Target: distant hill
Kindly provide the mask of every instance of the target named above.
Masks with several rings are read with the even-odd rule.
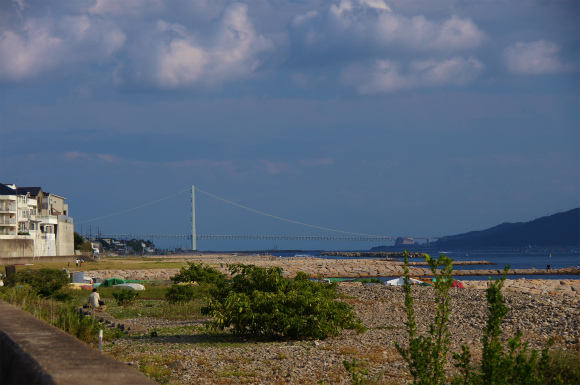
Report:
[[[578,246],[580,242],[580,207],[569,211],[563,212],[522,223],[504,223],[486,230],[476,231],[441,238],[432,245],[438,248],[452,249],[475,248],[512,247],[543,246]]]

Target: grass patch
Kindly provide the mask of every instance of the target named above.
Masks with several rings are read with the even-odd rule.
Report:
[[[170,261],[144,258],[140,257],[116,258],[103,257],[99,262],[84,261],[82,267],[75,266],[74,262],[36,262],[31,265],[16,265],[16,271],[33,270],[48,268],[62,270],[63,267],[67,269],[74,269],[77,271],[104,270],[122,270],[161,269],[178,269],[188,266],[186,262]]]

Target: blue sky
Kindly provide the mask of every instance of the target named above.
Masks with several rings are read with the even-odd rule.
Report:
[[[442,236],[490,227],[503,222],[525,221],[580,206],[579,67],[579,1],[542,1],[465,0],[233,1],[105,0],[47,1],[16,0],[0,2],[0,182],[40,187],[68,198],[71,214],[77,223],[151,202],[187,189],[190,185],[258,211],[304,223],[356,233],[396,236]],[[310,234],[310,229],[245,213],[198,193],[198,231],[207,234],[243,233]],[[107,232],[188,232],[187,192],[149,207],[148,213],[135,212],[86,223]],[[271,247],[275,244],[201,243],[201,248]],[[366,248],[375,245],[289,245],[278,243],[278,247]]]

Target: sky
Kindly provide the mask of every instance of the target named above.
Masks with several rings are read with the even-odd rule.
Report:
[[[248,208],[292,221],[349,233],[411,237],[435,237],[485,229],[504,222],[524,222],[580,206],[580,13],[578,0],[418,0],[255,0],[243,2],[215,0],[85,0],[65,1],[1,0],[0,5],[0,182],[41,188],[66,198],[77,230],[110,233],[186,234],[191,231],[189,187],[196,186],[196,222],[198,234],[344,235],[278,220],[214,199],[203,191]],[[303,248],[364,249],[379,244],[198,241],[199,249]]]

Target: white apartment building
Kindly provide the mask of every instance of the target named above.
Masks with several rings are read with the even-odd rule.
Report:
[[[59,256],[74,255],[74,227],[72,218],[68,216],[68,204],[64,203],[65,198],[57,195],[42,191],[41,187],[18,187],[12,184],[0,184],[0,258],[36,257],[49,256]]]

